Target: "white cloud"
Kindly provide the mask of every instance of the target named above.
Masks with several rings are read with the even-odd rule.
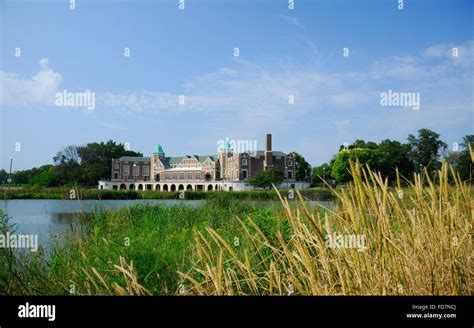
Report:
[[[430,74],[429,70],[423,65],[417,57],[409,56],[395,56],[381,60],[374,63],[369,71],[369,77],[377,80],[394,79],[411,80],[428,78]]]
[[[378,120],[379,124],[393,125],[393,121],[379,118],[387,116],[387,110],[378,106],[380,92],[388,90],[420,92],[422,104],[419,115],[410,115],[410,124],[421,126],[425,123],[451,124],[442,120],[450,115],[465,118],[472,114],[472,60],[474,53],[474,41],[458,44],[459,57],[452,57],[453,44],[434,45],[418,53],[381,59],[366,68],[340,73],[329,73],[306,64],[303,68],[273,66],[269,68],[240,59],[235,60],[234,64],[190,79],[184,83],[180,91],[142,91],[108,92],[97,96],[97,111],[117,111],[129,115],[159,115],[164,112],[208,112],[217,118],[226,118],[237,124],[251,126],[262,124],[285,124],[292,121],[297,123],[306,114],[327,119],[334,122],[340,119],[348,120],[366,116],[370,120]],[[0,99],[6,106],[24,106],[36,104],[51,104],[62,80],[62,76],[50,68],[47,59],[41,59],[41,70],[30,79],[21,78],[13,74],[0,72],[2,88]],[[400,111],[399,116],[390,114],[392,118],[403,119],[408,113]],[[185,96],[185,105],[180,105],[178,101],[181,94]],[[292,95],[295,104],[288,104]],[[449,115],[443,112],[449,108]]]
[[[99,100],[101,105],[123,111],[129,114],[133,114],[135,112],[142,112],[163,110],[176,108],[178,101],[178,95],[162,92],[140,91],[142,92],[136,92],[114,93],[108,92],[102,95]]]
[[[50,68],[48,64],[48,59],[44,58],[39,61],[41,70],[31,78],[23,78],[11,73],[0,71],[0,103],[2,106],[17,107],[21,107],[33,105],[50,105],[54,104],[55,95],[58,90],[59,86],[62,82],[62,76]]]
[[[266,121],[276,122],[280,120],[293,119],[302,114],[315,110],[319,106],[323,106],[326,96],[333,87],[339,88],[340,82],[336,77],[315,72],[285,70],[285,71],[270,72],[257,65],[239,60],[235,68],[221,68],[209,74],[195,77],[183,85],[184,105],[179,105],[178,100],[180,93],[150,92],[106,93],[102,99],[102,104],[110,108],[123,110],[129,113],[159,113],[163,111],[175,110],[199,112],[212,112],[216,115],[231,115],[234,121],[244,121],[248,123]],[[291,100],[295,101],[291,104]]]
[[[472,111],[472,91],[472,66],[465,64],[453,64],[453,59],[443,55],[452,45],[437,45],[417,54],[391,57],[377,61],[366,69],[356,70],[344,73],[332,74],[316,69],[302,69],[275,67],[268,69],[256,64],[241,60],[235,60],[235,66],[220,68],[213,72],[195,77],[183,84],[184,106],[178,104],[179,93],[151,92],[106,93],[103,98],[103,104],[113,109],[122,109],[129,113],[158,113],[164,110],[171,111],[212,112],[215,117],[231,117],[236,124],[256,125],[261,124],[282,124],[298,121],[305,114],[323,116],[334,121],[344,116],[345,121],[349,117],[358,118],[369,116],[379,120],[380,125],[394,123],[387,120],[380,120],[388,112],[379,106],[380,92],[388,90],[420,92],[422,99],[421,115],[410,116],[414,125],[433,122],[446,115],[441,112],[444,108],[454,108],[462,118]],[[454,59],[465,62],[472,51],[472,41],[459,46],[461,58]],[[407,116],[407,112],[400,112],[400,120]],[[294,104],[289,104],[289,96],[294,96]],[[436,124],[447,124],[439,120]],[[437,58],[434,62],[431,57]]]
[[[385,79],[416,80],[423,80],[427,81],[442,78],[456,74],[472,74],[472,70],[474,55],[474,41],[468,41],[461,44],[440,44],[434,45],[424,50],[420,54],[416,54],[401,56],[394,56],[380,60],[374,63],[369,70],[369,77],[381,80]],[[453,48],[458,48],[458,57],[453,56]]]

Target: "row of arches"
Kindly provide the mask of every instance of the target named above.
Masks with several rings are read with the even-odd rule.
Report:
[[[157,191],[161,191],[170,192],[186,190],[186,191],[199,190],[203,191],[205,190],[209,191],[218,190],[222,190],[218,184],[213,185],[213,184],[202,185],[196,184],[194,186],[191,184],[156,184],[154,190]],[[153,190],[151,184],[148,185],[140,183],[136,185],[132,183],[128,184],[122,183],[119,187],[120,190]]]

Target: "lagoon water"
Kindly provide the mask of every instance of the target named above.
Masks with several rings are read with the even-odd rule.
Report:
[[[161,204],[169,206],[180,204],[184,204],[195,206],[203,201],[200,200],[97,200],[61,200],[53,199],[31,200],[17,199],[19,200],[4,200],[0,201],[0,209],[6,213],[9,219],[9,223],[15,225],[15,234],[38,235],[38,241],[40,246],[46,251],[50,250],[52,245],[56,242],[60,242],[72,232],[82,233],[87,226],[87,216],[95,210],[99,208],[108,209],[117,209],[124,206],[143,204],[147,203],[152,205]]]
[[[6,213],[9,218],[9,223],[16,226],[15,234],[38,235],[38,241],[40,246],[47,252],[50,250],[52,245],[57,242],[61,242],[72,232],[76,232],[80,234],[87,229],[87,219],[88,215],[98,208],[107,209],[117,209],[124,206],[143,204],[155,205],[160,204],[168,206],[177,205],[185,205],[196,206],[204,200],[179,200],[175,199],[159,200],[70,200],[45,199],[37,200],[21,199],[16,200],[4,200],[0,201],[0,209]],[[310,205],[320,205],[326,207],[331,207],[331,202],[326,202],[309,202]],[[269,205],[279,203],[274,201],[256,201],[255,203],[265,204]]]

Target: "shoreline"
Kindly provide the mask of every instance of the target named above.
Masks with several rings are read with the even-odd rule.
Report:
[[[0,189],[0,197],[5,200],[20,199],[52,199],[75,200],[107,200],[120,199],[124,200],[143,199],[184,199],[191,200],[206,199],[218,197],[222,197],[240,200],[279,200],[277,192],[273,190],[243,191],[186,191],[182,192],[176,191],[172,192],[154,191],[142,191],[128,190],[124,191],[118,190],[104,190],[84,188],[64,188],[40,188],[42,189],[30,188],[12,189],[8,190],[3,188]],[[316,201],[334,200],[334,196],[332,190],[325,188],[312,188],[299,191],[305,199]],[[286,194],[287,190],[281,190],[282,195]]]

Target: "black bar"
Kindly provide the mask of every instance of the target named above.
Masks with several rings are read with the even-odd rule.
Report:
[[[89,327],[100,325],[104,327],[119,327],[123,326],[136,327],[180,327],[187,324],[194,327],[205,326],[239,326],[243,327],[259,325],[263,328],[275,324],[291,327],[338,327],[345,324],[353,327],[473,327],[473,298],[468,296],[458,297],[363,296],[277,297],[187,297],[182,296],[166,297],[121,297],[71,296],[67,297],[27,296],[22,297],[2,296],[0,300],[0,328],[19,327],[68,327],[74,325]],[[55,321],[50,321],[46,318],[18,318],[19,306],[28,303],[32,305],[55,305]],[[407,318],[407,314],[425,314],[455,315],[455,318]]]

